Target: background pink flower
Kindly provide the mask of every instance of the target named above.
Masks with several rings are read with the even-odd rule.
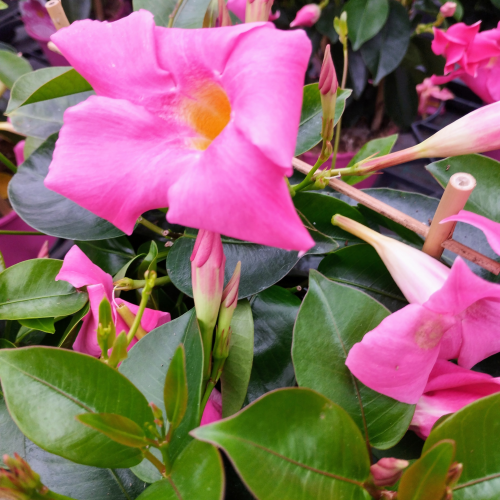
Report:
[[[437,86],[433,84],[431,78],[426,78],[422,83],[417,85],[416,88],[419,99],[418,113],[422,116],[425,116],[434,113],[437,109],[442,101],[453,99],[454,95],[447,89],[441,89]]]
[[[308,4],[303,7],[298,11],[294,20],[290,23],[290,27],[299,27],[297,26],[309,27],[313,26],[319,19],[321,15],[321,8],[316,4]]]

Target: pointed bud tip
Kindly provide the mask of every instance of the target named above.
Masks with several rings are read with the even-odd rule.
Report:
[[[221,301],[226,308],[230,307],[236,303],[238,298],[239,285],[241,274],[241,261],[238,261],[232,276],[228,284],[225,288],[223,292]]]
[[[325,51],[324,58],[321,70],[319,82],[319,89],[321,94],[325,95],[329,93],[331,94],[335,94],[337,90],[338,86],[338,82],[336,74],[335,69],[331,55],[330,45],[327,45]]]

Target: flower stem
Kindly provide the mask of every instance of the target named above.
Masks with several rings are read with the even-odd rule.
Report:
[[[136,315],[133,323],[127,335],[127,343],[129,344],[135,336],[138,329],[141,323],[142,317],[156,280],[157,276],[156,271],[149,271],[145,281],[146,281],[142,292],[140,305]]]
[[[313,176],[321,165],[329,158],[325,157],[326,145],[324,140],[321,153],[312,169],[308,172],[304,180],[298,184],[294,186],[290,186],[290,190],[293,190],[293,194],[305,189],[311,185],[315,181],[312,181]]]
[[[40,232],[36,231],[23,231],[5,230],[0,230],[0,235],[41,235],[45,236],[45,233]]]
[[[135,280],[128,278],[123,278],[114,283],[117,290],[128,291],[143,288],[146,284],[146,280]],[[160,287],[171,283],[171,280],[169,276],[163,276],[165,277],[160,277],[156,279],[154,286],[156,287]]]
[[[161,475],[165,477],[166,473],[166,468],[164,464],[158,459],[149,451],[144,449],[143,453],[144,457],[148,460],[157,468]]]
[[[137,221],[137,222],[141,224],[152,231],[164,237],[166,236],[166,232],[159,227],[142,217],[139,217]]]
[[[17,168],[6,156],[1,153],[0,154],[0,161],[15,174],[16,172],[17,174]]]

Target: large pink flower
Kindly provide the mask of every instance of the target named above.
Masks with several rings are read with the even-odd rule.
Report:
[[[251,23],[239,26],[198,30],[168,29],[154,26],[153,14],[142,10],[113,23],[84,20],[58,32],[51,38],[71,64],[91,83],[97,95],[66,111],[46,183],[47,187],[69,198],[130,234],[138,217],[149,209],[169,206],[167,218],[170,222],[203,229],[254,242],[287,249],[304,250],[313,246],[312,238],[303,226],[293,206],[284,177],[290,174],[301,110],[302,86],[311,48],[305,33],[278,31],[269,23]]]
[[[86,286],[89,297],[90,309],[88,313],[83,319],[83,323],[73,346],[73,350],[97,357],[101,356],[101,350],[97,341],[97,330],[99,315],[99,306],[103,298],[107,297],[111,304],[115,326],[118,335],[122,330],[128,333],[129,329],[127,325],[116,311],[117,305],[126,305],[134,315],[139,307],[119,298],[113,300],[113,282],[112,277],[90,261],[90,260],[77,246],[73,246],[65,256],[62,268],[57,276],[55,281],[62,280],[67,281],[76,288],[80,288]],[[141,321],[142,328],[148,332],[170,320],[170,313],[159,311],[146,308]],[[129,348],[137,342],[134,338]]]
[[[469,404],[483,397],[500,392],[500,380],[487,374],[471,371],[444,360],[438,360],[431,372],[423,394],[417,404],[410,428],[422,437],[427,438],[438,419],[447,414],[454,413]]]

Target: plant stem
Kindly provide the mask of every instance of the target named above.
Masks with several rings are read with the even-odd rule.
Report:
[[[15,174],[16,172],[17,174],[17,168],[6,156],[1,153],[0,154],[0,161]]]
[[[144,449],[143,453],[144,457],[152,463],[158,470],[162,476],[166,476],[166,468],[164,464],[153,455],[150,451]]]
[[[169,21],[167,27],[168,28],[172,28],[173,26],[174,21],[177,14],[183,1],[184,0],[178,0],[175,7],[173,12],[169,16]]]
[[[143,288],[146,284],[146,280],[135,280],[124,278],[114,283],[118,290],[128,291]],[[156,287],[160,287],[171,283],[171,280],[169,276],[163,276],[165,277],[160,277],[156,279],[154,286]]]
[[[141,224],[152,231],[164,237],[166,236],[165,231],[160,228],[154,224],[142,217],[139,217],[137,221],[137,222]]]
[[[105,19],[105,15],[102,0],[95,0],[93,1],[94,5],[94,10],[97,20],[102,21]]]
[[[138,329],[140,325],[143,314],[155,283],[157,276],[155,271],[149,271],[144,288],[143,289],[141,297],[141,301],[134,321],[127,335],[127,343],[129,344],[135,336]]]
[[[40,232],[36,231],[22,231],[0,230],[0,235],[41,235],[45,236],[45,233]]]
[[[293,190],[293,194],[305,189],[314,182],[311,179],[318,169],[328,158],[324,158],[325,148],[326,150],[325,141],[323,141],[322,151],[315,164],[312,168],[307,174],[304,180],[300,183],[294,186],[290,186],[290,189]]]

